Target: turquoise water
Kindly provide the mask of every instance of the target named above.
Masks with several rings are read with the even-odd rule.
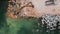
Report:
[[[7,18],[6,21],[7,21],[4,27],[1,28],[0,33],[1,34],[33,34],[32,30],[33,26],[33,23],[38,22],[34,19],[13,19]]]
[[[38,22],[34,19],[15,19],[17,20],[13,19],[7,19],[7,23],[9,26],[9,32],[7,33],[14,34],[34,34],[32,32],[33,24],[34,22]]]

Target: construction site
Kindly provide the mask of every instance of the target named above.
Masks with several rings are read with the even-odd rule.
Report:
[[[60,34],[60,0],[1,0],[0,3],[1,4],[0,7],[0,34]]]

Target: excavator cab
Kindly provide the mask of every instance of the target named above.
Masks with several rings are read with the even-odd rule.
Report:
[[[55,5],[55,1],[57,0],[49,0],[44,3],[47,5]]]

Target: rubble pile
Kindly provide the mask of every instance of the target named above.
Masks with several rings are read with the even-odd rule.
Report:
[[[57,28],[57,26],[59,30],[60,29],[59,24],[60,26],[60,16],[58,15],[44,15],[46,16],[42,16],[42,24],[45,24],[47,29],[52,30],[58,29]]]
[[[51,15],[47,14],[43,16],[39,18],[39,19],[37,23],[34,23],[33,30],[34,28],[34,33],[41,33],[42,34],[42,32],[48,32],[52,31],[55,32],[55,31],[60,29],[60,16],[58,15]]]

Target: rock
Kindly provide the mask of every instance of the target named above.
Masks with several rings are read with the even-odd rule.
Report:
[[[42,19],[42,24],[45,24],[46,23],[47,26],[46,27],[48,27],[50,30],[55,30],[57,26],[59,25],[60,22],[59,18],[60,19],[60,17],[58,15],[45,15],[45,17],[44,16],[42,17],[43,19]],[[58,22],[59,22],[59,23]],[[57,24],[58,23],[58,24]],[[60,28],[60,27],[59,28]]]

